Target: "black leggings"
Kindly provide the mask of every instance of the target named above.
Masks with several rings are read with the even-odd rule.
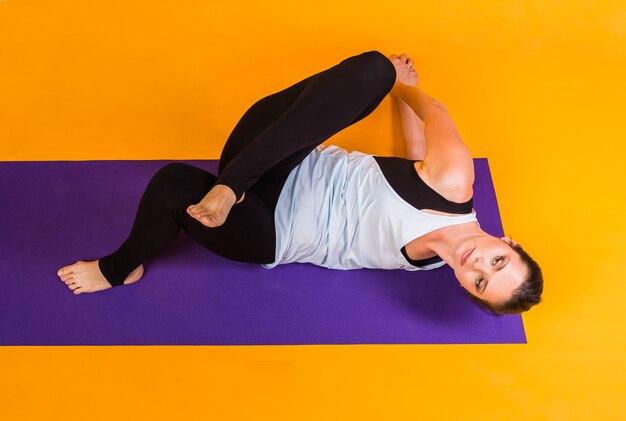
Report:
[[[223,257],[236,261],[262,264],[274,262],[276,238],[274,219],[274,210],[283,185],[289,174],[314,148],[333,135],[370,114],[390,91],[396,79],[395,68],[385,56],[377,51],[371,51],[345,59],[335,66],[302,80],[288,88],[259,100],[244,114],[231,133],[223,149],[219,163],[218,177],[200,168],[182,163],[170,163],[161,168],[151,179],[140,201],[136,217],[128,239],[113,253],[99,259],[100,270],[112,286],[121,285],[131,271],[163,249],[176,238],[182,228],[196,241],[209,250]],[[246,192],[244,200],[233,206],[224,224],[214,228],[206,227],[186,212],[188,206],[199,202],[215,184],[223,184],[232,188],[238,200]]]

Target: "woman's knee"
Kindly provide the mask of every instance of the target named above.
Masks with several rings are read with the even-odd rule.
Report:
[[[163,194],[170,194],[175,191],[184,194],[200,189],[205,191],[208,185],[212,185],[215,181],[217,177],[201,169],[188,164],[177,162],[171,162],[160,168],[153,176],[149,184],[149,188],[156,190]]]
[[[382,53],[376,50],[361,53],[358,57],[363,70],[359,75],[366,84],[373,84],[378,87],[391,88],[395,82],[396,78],[396,72],[395,67],[389,59]]]
[[[156,176],[164,176],[162,175],[170,176],[173,174],[178,174],[190,171],[190,170],[196,168],[192,166],[184,163],[178,162],[170,162],[159,169],[155,175]]]

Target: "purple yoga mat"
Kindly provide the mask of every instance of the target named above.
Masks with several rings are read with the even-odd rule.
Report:
[[[170,160],[134,161],[104,161],[0,162],[0,283],[0,345],[210,345],[311,344],[393,344],[526,343],[522,320],[520,315],[493,316],[470,301],[447,266],[432,271],[376,270],[367,269],[343,271],[297,263],[266,269],[259,265],[233,262],[212,254],[182,232],[169,247],[144,264],[146,270],[143,279],[137,283],[94,293],[74,295],[56,275],[57,270],[78,260],[95,260],[117,249],[129,234],[141,195],[153,174]],[[475,159],[476,177],[474,205],[482,228],[494,235],[502,236],[502,228],[487,159]],[[216,173],[217,161],[181,161]]]

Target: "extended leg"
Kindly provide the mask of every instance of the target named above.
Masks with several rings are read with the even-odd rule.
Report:
[[[133,268],[151,258],[175,239],[182,228],[195,240],[206,248],[223,257],[237,261],[255,263],[270,263],[274,261],[275,237],[273,214],[253,193],[249,193],[245,203],[233,210],[232,216],[227,223],[216,229],[209,229],[186,213],[187,206],[202,197],[208,188],[215,183],[217,177],[202,169],[182,163],[170,163],[163,167],[154,175],[142,197],[130,235],[117,251],[99,260],[102,273],[112,285],[120,285]]]
[[[272,263],[275,257],[275,231],[273,213],[254,193],[250,192],[244,203],[233,210],[228,222],[215,229],[209,229],[185,212],[188,205],[200,199],[215,182],[217,177],[202,169],[182,163],[170,163],[161,168],[151,179],[140,201],[138,209],[130,234],[124,243],[114,252],[96,261],[88,262],[79,262],[63,268],[64,273],[59,275],[75,293],[98,291],[122,284],[133,270],[160,252],[176,238],[182,228],[195,240],[204,247],[221,256],[236,261],[255,263]]]

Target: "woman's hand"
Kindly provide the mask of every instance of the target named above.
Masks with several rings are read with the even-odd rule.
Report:
[[[397,74],[396,83],[400,83],[415,87],[419,81],[418,75],[413,67],[414,61],[410,58],[404,53],[399,57],[393,54],[388,57],[394,66]]]

